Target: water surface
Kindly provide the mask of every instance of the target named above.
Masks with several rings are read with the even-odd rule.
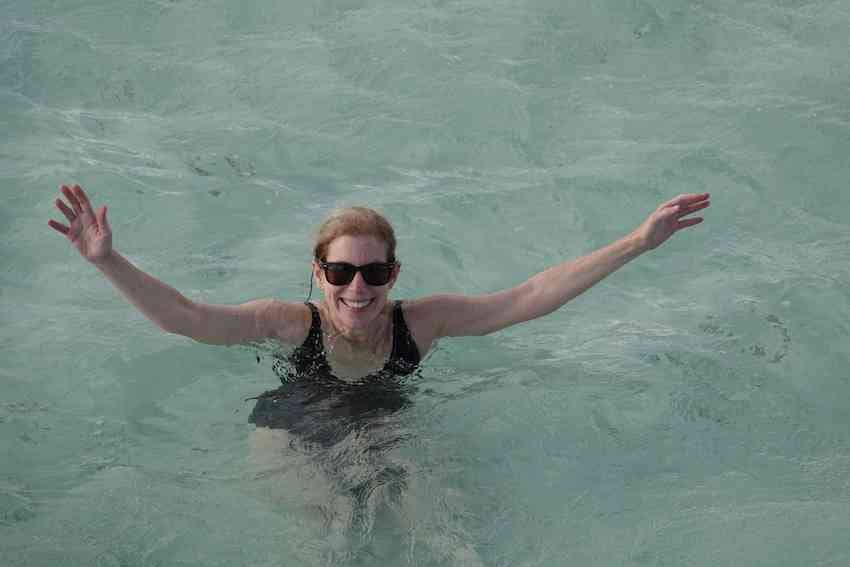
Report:
[[[844,565],[850,560],[850,459],[848,358],[850,113],[849,10],[841,1],[429,2],[257,2],[246,5],[223,1],[61,2],[12,0],[0,3],[0,264],[0,561],[5,565],[565,565]],[[589,251],[629,232],[660,202],[683,192],[712,192],[708,221],[639,259],[554,315],[486,337],[443,341],[411,382],[410,403],[328,449],[254,433],[245,399],[277,386],[268,352],[208,346],[160,333],[46,226],[60,182],[84,185],[96,204],[108,203],[116,249],[193,299],[225,304],[266,296],[301,302],[307,293],[312,230],[333,207],[362,203],[383,210],[396,225],[403,268],[395,298],[438,292],[483,293],[516,284],[543,268]]]

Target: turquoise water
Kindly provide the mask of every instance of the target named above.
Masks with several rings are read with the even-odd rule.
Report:
[[[68,565],[845,565],[850,563],[850,340],[850,194],[845,187],[850,176],[850,7],[840,1],[408,1],[234,2],[190,0],[119,2],[0,1],[0,321],[0,564],[13,566]],[[312,229],[334,206],[362,204],[382,209],[396,225],[403,268],[396,298],[439,292],[480,293],[507,287],[554,263],[581,255],[629,232],[659,203],[683,192],[712,192],[706,222],[637,260],[552,316],[486,337],[446,340],[427,360],[406,408],[329,450],[255,436],[244,399],[276,386],[269,357],[252,349],[210,347],[158,332],[46,226],[59,183],[82,183],[96,204],[108,204],[116,249],[195,300],[226,303],[271,296],[299,302],[307,295]],[[402,483],[382,483],[379,472],[403,470]],[[350,492],[359,482],[371,488],[359,501]]]

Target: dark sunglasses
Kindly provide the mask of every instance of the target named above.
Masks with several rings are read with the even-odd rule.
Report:
[[[329,284],[340,286],[346,285],[352,282],[357,272],[360,272],[366,283],[372,286],[382,286],[387,284],[391,278],[393,269],[397,264],[394,262],[381,263],[379,262],[358,266],[345,262],[328,262],[320,261],[319,264],[324,271],[325,277]]]

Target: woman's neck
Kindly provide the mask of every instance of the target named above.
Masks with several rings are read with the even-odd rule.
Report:
[[[388,329],[391,324],[391,311],[389,303],[367,327],[360,329],[354,329],[339,325],[335,322],[332,315],[323,320],[323,331],[327,348],[334,350],[341,347],[351,354],[358,353],[364,353],[381,354],[387,341]]]

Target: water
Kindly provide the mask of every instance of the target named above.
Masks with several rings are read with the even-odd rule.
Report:
[[[0,561],[4,565],[440,565],[843,565],[850,561],[850,433],[848,360],[850,112],[849,7],[840,1],[430,2],[257,2],[246,5],[220,1],[0,2],[0,237],[0,384]],[[361,203],[383,210],[395,223],[403,267],[395,298],[438,292],[482,293],[514,285],[538,270],[597,248],[633,229],[658,203],[682,192],[712,191],[706,222],[636,261],[554,315],[491,336],[443,341],[413,383],[412,404],[329,451],[255,436],[244,399],[276,386],[269,359],[246,348],[217,348],[162,334],[125,303],[94,270],[46,226],[59,183],[80,182],[97,204],[108,203],[117,249],[191,298],[223,304],[270,296],[296,301],[306,297],[312,230],[332,207]]]

